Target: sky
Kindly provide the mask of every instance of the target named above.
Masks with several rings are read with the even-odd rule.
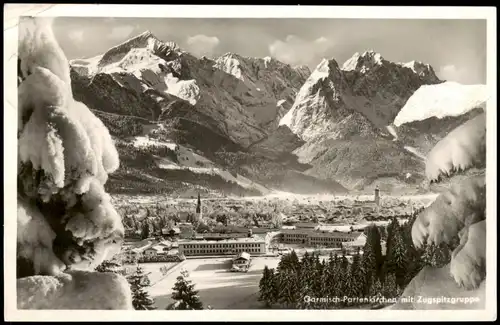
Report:
[[[110,48],[147,30],[151,31],[159,40],[176,42],[180,47],[198,57],[204,55],[212,58],[230,52],[250,57],[263,57],[270,56],[292,65],[306,65],[313,69],[324,59],[334,59],[341,64],[357,52],[373,50],[379,53],[387,60],[395,62],[408,62],[414,60],[430,64],[440,79],[459,82],[463,84],[486,84],[486,20],[426,19],[388,19],[260,18],[101,18],[79,17],[57,17],[54,23],[54,32],[59,42],[69,59],[86,58],[101,54]]]

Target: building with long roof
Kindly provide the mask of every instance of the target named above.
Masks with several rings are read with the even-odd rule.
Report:
[[[256,238],[233,238],[235,239],[213,240],[192,240],[180,241],[178,242],[179,248],[179,252],[184,254],[185,256],[216,255],[232,255],[244,252],[254,255],[265,254],[266,252],[266,243],[264,239]]]
[[[281,229],[282,236],[281,238],[283,243],[296,244],[301,244],[307,246],[341,247],[345,243],[352,242],[365,235],[361,232],[324,231],[320,231],[308,229]]]

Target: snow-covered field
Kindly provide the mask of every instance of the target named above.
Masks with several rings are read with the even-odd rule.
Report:
[[[149,293],[154,299],[159,310],[163,309],[173,301],[170,297],[177,277],[183,268],[188,271],[202,302],[205,307],[209,305],[215,309],[255,309],[260,308],[260,304],[257,300],[259,288],[258,287],[262,274],[263,269],[266,265],[270,268],[278,267],[279,257],[253,257],[251,269],[246,273],[236,273],[226,271],[231,267],[230,257],[226,258],[206,259],[188,259],[173,268],[171,272],[162,280],[149,288]]]

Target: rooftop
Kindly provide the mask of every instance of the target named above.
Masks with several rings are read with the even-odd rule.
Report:
[[[241,259],[250,260],[250,254],[246,252],[242,252],[238,254],[234,259],[234,260]]]
[[[354,238],[358,237],[364,233],[360,232],[354,232],[330,231],[321,231],[306,229],[282,229],[282,233],[295,234],[305,234],[314,236],[325,237],[329,237]]]
[[[265,240],[260,238],[249,238],[248,237],[244,238],[227,239],[219,240],[180,240],[178,241],[179,245],[192,244],[206,244],[210,243],[214,244],[221,243],[219,244],[228,243],[244,243],[242,242],[249,243],[265,243]]]

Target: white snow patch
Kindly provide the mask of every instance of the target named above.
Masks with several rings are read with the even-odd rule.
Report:
[[[356,66],[360,55],[357,51],[351,58],[344,62],[343,67],[342,65],[342,70],[347,71],[352,71],[356,69]]]
[[[133,145],[137,147],[154,146],[160,146],[167,147],[172,150],[176,150],[177,146],[177,144],[173,143],[169,143],[150,138],[146,136],[135,136],[133,140]]]
[[[399,126],[406,123],[424,120],[428,118],[435,117],[440,119],[449,116],[459,116],[479,106],[487,100],[489,95],[486,85],[464,85],[454,82],[444,82],[444,83],[433,85],[423,85],[410,97],[395,119],[394,125]]]
[[[398,136],[396,131],[392,125],[387,126],[386,128],[389,132],[394,138],[393,141],[397,141],[398,140]]]
[[[413,60],[413,61],[405,63],[399,64],[402,66],[408,68],[410,68],[413,72],[417,72],[415,68],[416,61]]]
[[[276,105],[278,107],[282,105],[282,104],[286,102],[287,101],[282,99],[278,101]]]
[[[415,148],[414,147],[406,146],[405,145],[404,149],[420,158],[424,160],[426,160],[426,157]]]
[[[172,75],[170,72],[165,78],[165,83],[167,86],[167,92],[182,99],[186,100],[192,105],[196,104],[200,96],[200,89],[195,80],[180,80]]]

